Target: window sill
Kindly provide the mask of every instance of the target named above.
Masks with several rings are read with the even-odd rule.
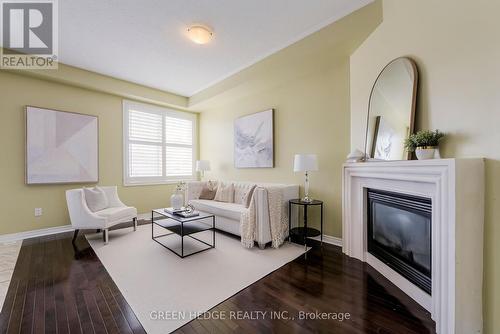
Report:
[[[180,182],[185,182],[196,181],[196,179],[194,178],[190,178],[188,179],[169,180],[165,181],[149,181],[151,182],[145,181],[136,181],[138,182],[124,181],[122,185],[126,187],[143,186],[166,185],[172,185],[177,184]]]

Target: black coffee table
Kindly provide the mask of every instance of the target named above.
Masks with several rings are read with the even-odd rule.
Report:
[[[196,216],[188,218],[168,213],[162,209],[152,210],[151,218],[152,224],[152,239],[181,258],[187,257],[215,247],[215,215],[207,213],[201,212]],[[178,235],[181,239],[181,253],[179,253],[158,240],[160,238],[168,236],[173,234]],[[188,237],[209,247],[184,255],[184,237]],[[212,245],[193,236],[194,233],[212,230]],[[157,225],[171,232],[154,236],[154,226]],[[211,219],[212,223],[210,225],[201,221]]]

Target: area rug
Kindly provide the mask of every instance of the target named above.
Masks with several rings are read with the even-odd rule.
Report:
[[[2,309],[13,273],[17,260],[22,244],[22,240],[10,242],[0,244],[0,310]]]
[[[305,249],[298,245],[286,243],[278,249],[267,248],[262,251],[258,248],[248,249],[242,247],[239,239],[220,233],[216,233],[216,248],[184,258],[179,257],[151,239],[151,225],[142,225],[134,232],[129,228],[109,232],[109,244],[104,245],[100,234],[87,235],[88,241],[133,310],[147,333],[168,333],[182,326],[195,318],[197,314],[207,311],[236,293],[303,254]],[[176,234],[162,238],[171,247],[180,247],[180,239]],[[197,249],[199,243],[184,237],[186,251],[192,251]],[[212,235],[209,230],[195,235],[200,239],[211,242]],[[167,232],[155,226],[155,235]]]

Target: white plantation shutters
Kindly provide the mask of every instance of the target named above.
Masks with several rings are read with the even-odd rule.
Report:
[[[191,120],[172,117],[165,117],[166,153],[166,173],[167,177],[186,176],[191,176],[193,172],[193,123]]]
[[[124,101],[124,179],[125,185],[166,183],[179,180],[194,179],[195,137],[195,117],[191,114],[128,101]]]
[[[128,137],[129,141],[128,148],[128,158],[129,156],[128,173],[129,177],[160,177],[163,175],[162,150],[163,133],[162,122],[162,116],[158,114],[147,113],[132,109],[128,109]]]

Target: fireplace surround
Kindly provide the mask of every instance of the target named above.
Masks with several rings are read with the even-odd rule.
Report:
[[[343,166],[343,252],[347,255],[358,259],[369,264],[409,296],[429,311],[436,324],[436,333],[482,333],[483,234],[484,212],[484,159],[437,159],[436,160],[367,162],[363,163],[348,163]],[[431,200],[431,290],[431,295],[369,252],[368,247],[368,190],[395,193],[413,197],[427,198]]]

